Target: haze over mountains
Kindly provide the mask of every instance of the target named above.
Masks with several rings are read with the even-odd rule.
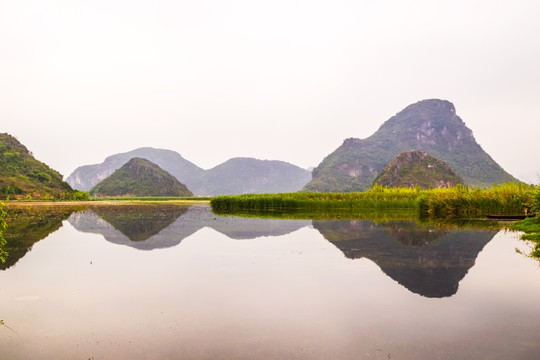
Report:
[[[473,136],[472,132],[457,115],[453,104],[446,100],[430,99],[410,105],[384,123],[377,132],[365,139],[349,138],[337,149],[326,157],[313,171],[313,180],[304,187],[304,191],[339,192],[364,191],[370,187],[377,176],[391,160],[401,153],[413,150],[421,150],[447,163],[457,175],[461,177],[468,186],[489,186],[493,184],[519,181],[504,170],[482,149]]]
[[[363,191],[371,187],[375,179],[392,160],[402,153],[418,149],[446,163],[454,173],[470,186],[486,186],[518,180],[501,168],[477,143],[471,131],[457,115],[453,104],[445,100],[429,99],[410,105],[385,122],[374,134],[365,139],[349,138],[337,149],[326,157],[312,172],[283,161],[258,160],[251,158],[233,158],[209,170],[203,169],[173,151],[146,147],[127,152],[108,156],[102,164],[81,166],[65,179],[73,189],[88,191],[134,157],[148,160],[172,175],[197,196],[211,196],[223,194],[294,192],[298,191],[337,192]]]
[[[140,158],[132,158],[125,164],[90,190],[90,194],[96,196],[125,196],[125,195],[142,197],[147,196],[162,196],[189,197],[194,195],[186,187],[173,176],[148,160]]]
[[[78,190],[88,191],[134,157],[146,159],[157,165],[172,175],[187,187],[190,191],[199,196],[210,196],[224,194],[262,193],[283,192],[295,192],[300,190],[312,179],[309,171],[283,161],[261,160],[250,158],[233,158],[209,170],[205,170],[190,162],[174,151],[145,147],[128,152],[108,156],[102,164],[80,166],[65,180]]]
[[[73,187],[79,190],[88,191],[125,164],[131,159],[136,157],[146,159],[157,165],[175,177],[189,188],[204,174],[205,170],[185,159],[178,153],[170,150],[160,149],[156,149],[148,147],[143,147],[124,153],[112,155],[106,158],[104,162],[100,164],[80,166],[71,174],[67,177],[66,181]]]

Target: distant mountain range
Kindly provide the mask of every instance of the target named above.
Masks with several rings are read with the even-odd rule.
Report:
[[[190,162],[175,151],[145,147],[107,157],[103,163],[79,167],[63,181],[59,173],[33,158],[32,154],[14,138],[7,134],[0,134],[0,199],[8,197],[15,198],[31,196],[37,198],[71,198],[84,195],[74,190],[88,191],[133,158],[141,158],[150,161],[173,176],[197,196],[210,196],[226,194],[294,192],[298,191],[337,192],[363,191],[371,187],[375,179],[392,160],[402,153],[418,149],[446,163],[449,167],[468,186],[490,186],[494,184],[519,181],[503,169],[478,145],[471,131],[456,114],[453,104],[444,100],[431,99],[412,104],[385,122],[376,133],[365,139],[349,138],[337,149],[326,157],[312,172],[283,161],[272,161],[249,158],[233,158],[209,170],[205,170]]]
[[[199,195],[208,196],[222,194],[269,193],[294,192],[301,190],[311,179],[311,173],[307,170],[283,161],[260,160],[252,158],[233,158],[205,172],[198,182],[191,187],[192,191]]]
[[[301,190],[311,179],[311,173],[307,170],[283,161],[260,160],[252,158],[233,158],[209,170],[205,170],[190,162],[174,151],[144,147],[125,153],[117,154],[107,157],[102,164],[81,166],[68,176],[66,180],[70,185],[79,190],[88,191],[134,157],[147,159],[172,175],[187,187],[194,194],[200,196],[209,196],[226,194],[295,192]]]
[[[188,197],[193,196],[192,192],[187,189],[185,185],[180,182],[173,176],[155,164],[148,160],[140,158],[132,158],[125,164],[90,190],[90,194],[96,196],[124,196],[126,195],[144,197],[145,196],[165,196]]]
[[[88,191],[125,164],[131,159],[136,157],[146,159],[157,165],[175,177],[189,188],[194,184],[196,184],[206,171],[185,159],[178,153],[170,150],[158,149],[143,147],[124,153],[117,154],[107,157],[103,163],[94,165],[87,165],[79,167],[65,179],[73,188],[84,191]]]
[[[418,102],[407,107],[384,123],[373,135],[365,139],[347,138],[340,147],[326,157],[313,171],[313,179],[305,186],[304,191],[332,192],[341,192],[364,191],[370,187],[377,176],[391,160],[401,153],[413,150],[421,150],[447,163],[457,175],[461,177],[468,186],[489,186],[493,184],[519,181],[504,170],[482,149],[473,136],[472,132],[456,114],[453,104],[444,100],[432,99]]]

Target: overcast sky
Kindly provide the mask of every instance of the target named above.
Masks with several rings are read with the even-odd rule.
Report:
[[[382,123],[411,103],[430,98],[448,99],[484,149],[511,174],[529,182],[540,183],[540,1],[396,1],[277,1],[200,1],[66,0],[50,1],[0,0],[0,131],[15,135],[36,157],[67,176],[78,166],[102,162],[107,156],[145,146],[175,150],[197,165],[208,169],[234,156],[287,161],[302,167],[316,166],[348,137],[365,138],[373,134]]]

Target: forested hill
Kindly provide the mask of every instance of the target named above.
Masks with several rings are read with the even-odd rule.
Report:
[[[382,186],[395,187],[417,187],[424,189],[447,187],[453,187],[464,182],[444,161],[431,156],[424,151],[416,150],[403,153],[399,155],[387,165],[387,166],[377,177],[374,183]]]
[[[92,195],[101,196],[122,196],[126,195],[135,196],[175,196],[180,197],[193,195],[188,189],[173,176],[159,167],[159,166],[145,159],[139,158],[132,158],[125,164],[111,175],[95,186],[90,192]]]
[[[125,164],[131,159],[136,157],[145,159],[155,164],[175,177],[182,183],[190,187],[198,181],[205,171],[184,158],[176,152],[164,149],[156,149],[148,147],[143,147],[128,152],[116,154],[107,157],[103,163],[92,165],[79,166],[73,173],[68,176],[66,180],[73,188],[85,191],[88,191]]]
[[[294,192],[301,190],[311,179],[311,172],[289,163],[283,161],[269,160],[262,160],[251,158],[233,158],[206,171],[185,159],[179,154],[173,151],[146,147],[110,156],[101,164],[82,166],[78,168],[66,179],[76,189],[87,191],[111,174],[134,157],[144,158],[156,164],[175,177],[196,195],[207,196],[226,194],[261,193]]]
[[[42,162],[35,159],[31,152],[14,137],[5,133],[0,133],[0,199],[69,199],[76,198],[83,194],[74,191],[68,183],[63,181],[63,176]]]
[[[464,180],[465,184],[473,186],[486,186],[518,180],[501,168],[477,143],[471,131],[457,114],[453,104],[445,100],[429,99],[410,105],[385,122],[376,133],[365,139],[347,138],[340,147],[326,157],[313,171],[313,179],[303,190],[308,191],[331,192],[342,192],[363,191],[370,187],[377,176],[391,160],[401,153],[412,150],[422,150],[448,164]]]

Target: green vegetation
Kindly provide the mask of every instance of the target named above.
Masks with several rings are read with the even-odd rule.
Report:
[[[529,213],[533,204],[534,186],[521,183],[508,183],[501,185],[495,185],[488,189],[471,188],[464,186],[458,186],[448,189],[438,189],[428,190],[418,198],[419,211],[433,216],[442,217],[446,216],[467,217],[484,216],[488,214],[513,215],[521,215]]]
[[[80,166],[65,180],[75,189],[89,191],[106,177],[135,157],[146,159],[157,165],[187,186],[190,191],[199,196],[213,196],[221,194],[265,193],[293,192],[301,190],[311,179],[311,172],[283,161],[261,160],[250,158],[233,158],[208,170],[202,169],[173,151],[146,147],[137,149],[128,152],[108,156],[102,164]]]
[[[22,200],[27,199],[40,200],[74,200],[77,198],[84,197],[83,193],[74,191],[70,185],[62,180],[62,175],[45,164],[35,159],[25,146],[12,136],[4,133],[0,133],[0,199]]]
[[[365,139],[346,139],[340,147],[326,157],[313,171],[313,180],[305,186],[304,191],[311,192],[344,192],[365,191],[370,188],[378,174],[386,167],[389,162],[401,153],[412,150],[422,150],[448,164],[464,181],[467,186],[486,187],[495,184],[518,181],[505,171],[478,145],[471,132],[456,114],[454,106],[447,101],[433,99],[418,102],[409,106],[384,123],[373,135]]]
[[[417,150],[403,153],[390,162],[386,168],[375,179],[374,183],[382,186],[399,187],[414,187],[418,186],[422,189],[427,189],[445,187],[452,187],[463,183],[462,179],[454,173],[452,169],[444,162],[434,157],[427,154],[426,152]]]
[[[316,211],[343,210],[351,211],[384,210],[413,210],[422,215],[438,217],[467,217],[484,216],[488,214],[523,214],[531,208],[533,200],[534,186],[523,184],[508,183],[503,185],[496,185],[488,189],[471,188],[459,185],[455,187],[425,190],[418,188],[389,188],[376,185],[366,192],[356,193],[295,193],[273,194],[254,194],[216,197],[211,200],[212,209],[219,213],[250,211],[284,211],[298,209]]]
[[[535,242],[535,247],[530,255],[540,259],[540,185],[536,191],[534,195],[534,202],[531,210],[538,214],[534,217],[528,218],[521,221],[513,225],[512,229],[525,232],[525,234],[521,236],[523,240],[529,240]]]
[[[3,236],[3,234],[6,229],[6,224],[4,218],[6,214],[4,210],[3,209],[4,204],[0,201],[0,261],[1,263],[5,263],[7,255],[8,255],[4,249],[5,246],[7,242],[6,241]]]
[[[178,179],[182,183],[186,185],[191,190],[193,185],[200,182],[201,177],[206,171],[185,159],[178,153],[170,150],[158,149],[143,147],[127,152],[112,155],[108,157],[101,164],[87,165],[79,167],[65,179],[75,189],[85,191],[89,191],[102,180],[113,173],[133,158],[142,158],[147,159]]]
[[[253,194],[220,196],[216,197],[211,200],[212,209],[218,212],[244,210],[289,210],[298,209],[319,211],[332,210],[361,210],[368,209],[379,210],[402,209],[414,209],[416,206],[416,199],[417,195],[416,191],[408,189],[399,189],[395,190],[378,187],[382,191],[377,190],[360,193],[292,193],[270,194]]]
[[[89,193],[95,196],[146,196],[185,197],[194,195],[187,188],[174,177],[162,169],[157,165],[145,159],[139,158],[133,158],[125,164],[111,175],[95,186]]]
[[[31,206],[21,205],[15,202],[5,204],[5,221],[8,225],[6,230],[3,235],[7,242],[4,250],[9,253],[9,257],[7,257],[5,263],[0,264],[0,270],[4,270],[16,264],[26,253],[32,249],[33,244],[45,238],[51,233],[59,229],[62,225],[62,221],[67,219],[74,211],[80,211],[86,209],[87,205],[83,204],[71,205],[63,205],[66,203],[60,203],[54,206],[41,205],[37,203]]]

